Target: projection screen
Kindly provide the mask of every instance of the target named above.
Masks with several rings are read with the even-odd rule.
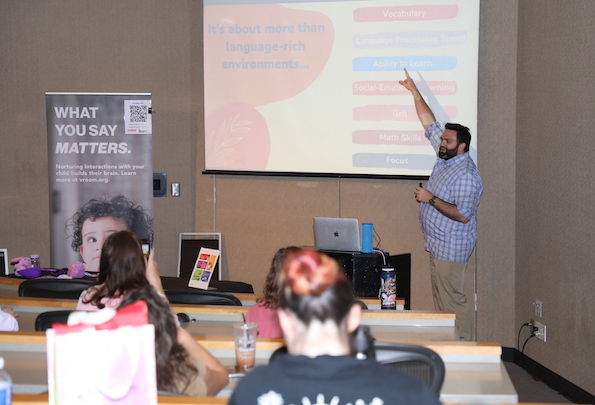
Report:
[[[291,174],[366,177],[424,178],[430,175],[436,156],[418,120],[410,93],[398,84],[407,69],[440,122],[459,122],[469,127],[473,137],[470,154],[477,158],[477,87],[479,0],[430,0],[421,2],[397,0],[339,1],[278,1],[204,0],[204,57],[205,173]]]

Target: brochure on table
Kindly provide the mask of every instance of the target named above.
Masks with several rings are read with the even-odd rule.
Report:
[[[220,254],[220,250],[205,248],[203,246],[200,250],[190,278],[188,286],[191,287],[207,290],[216,264]]]

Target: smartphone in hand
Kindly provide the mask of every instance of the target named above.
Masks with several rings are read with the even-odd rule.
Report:
[[[142,240],[142,249],[144,257],[147,258],[149,257],[150,249],[150,241],[148,240]]]

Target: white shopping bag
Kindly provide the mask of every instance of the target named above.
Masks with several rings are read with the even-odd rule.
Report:
[[[47,343],[49,404],[54,405],[103,405],[107,404],[134,405],[140,404],[157,405],[157,397],[154,328],[148,321],[146,303],[141,300],[119,311],[113,319],[100,325],[78,325],[74,326],[56,325],[46,331]]]

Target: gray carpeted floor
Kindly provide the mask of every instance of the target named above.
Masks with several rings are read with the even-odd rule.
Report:
[[[534,403],[548,403],[571,404],[573,403],[555,390],[551,389],[549,386],[542,382],[534,380],[531,375],[522,368],[512,362],[504,362],[505,366],[518,395],[519,402]]]

